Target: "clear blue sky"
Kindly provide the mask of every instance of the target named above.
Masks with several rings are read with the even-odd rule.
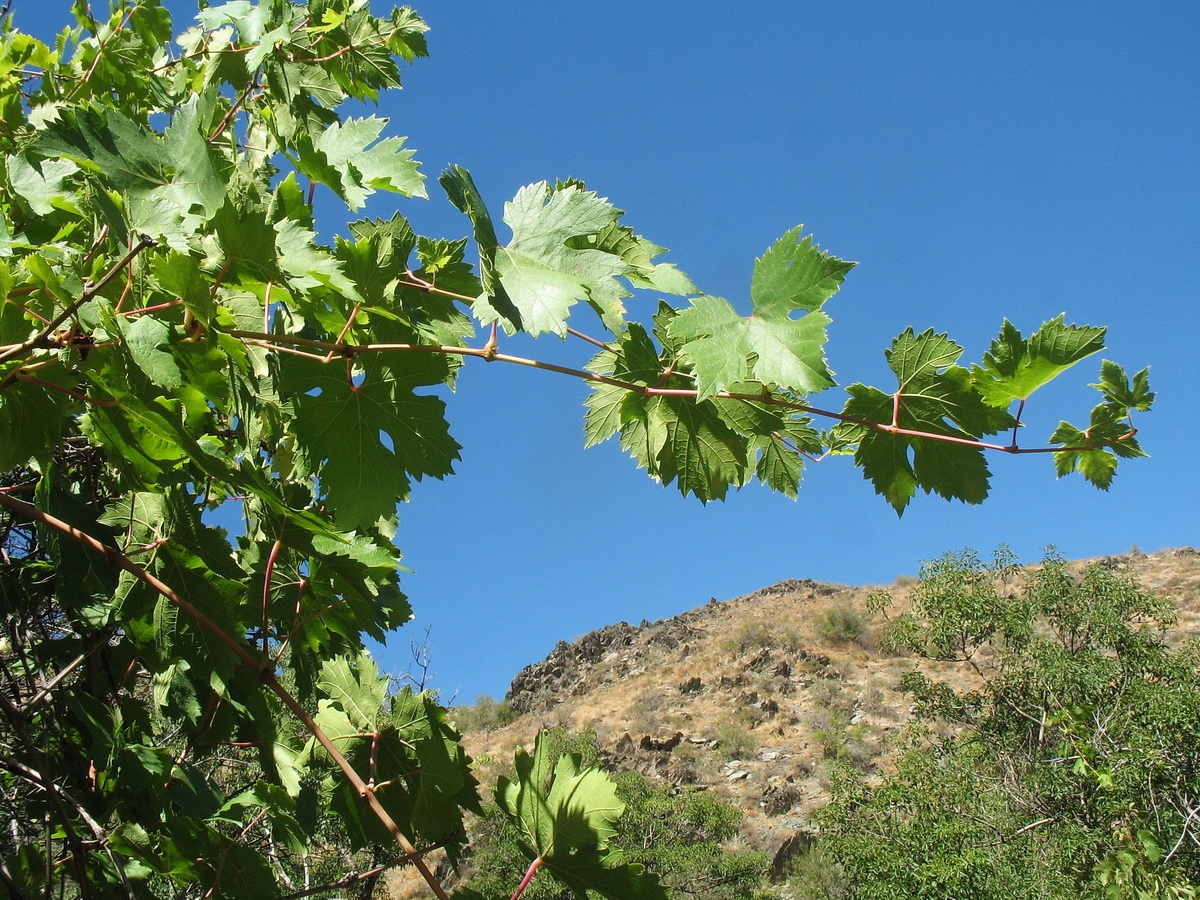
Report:
[[[442,197],[435,177],[450,162],[469,167],[494,213],[526,182],[577,177],[628,213],[626,223],[662,246],[703,290],[745,305],[753,259],[785,231],[803,222],[827,250],[860,263],[827,308],[835,318],[827,355],[841,383],[891,384],[881,351],[905,327],[946,329],[977,360],[1006,316],[1027,333],[1062,311],[1069,322],[1109,325],[1107,356],[1133,370],[1149,365],[1158,403],[1138,424],[1150,459],[1125,462],[1107,494],[1073,478],[1056,480],[1050,457],[993,458],[993,497],[977,508],[919,495],[900,521],[846,459],[812,465],[797,503],[753,486],[707,508],[647,479],[614,444],[582,450],[583,383],[470,360],[450,401],[450,419],[464,457],[452,479],[421,484],[402,511],[398,541],[415,573],[404,579],[417,619],[379,652],[385,667],[399,672],[409,664],[408,642],[431,627],[434,680],[446,699],[503,694],[513,673],[566,640],[608,623],[667,617],[713,598],[731,598],[785,578],[885,584],[948,549],[1008,545],[1031,561],[1050,543],[1072,558],[1200,543],[1200,371],[1197,287],[1200,270],[1200,6],[1192,2],[816,4],[803,2],[515,2],[431,0],[416,7],[429,23],[431,57],[408,69],[405,90],[383,98],[380,111],[416,150],[430,180],[431,202],[372,198],[371,216],[402,209],[420,233],[459,238],[469,227]],[[1097,357],[1035,395],[1024,440],[1048,436],[1061,417],[1082,424],[1096,400]],[[588,352],[551,338],[505,344],[505,350],[546,358],[584,360]],[[18,25],[61,4],[15,0]],[[330,203],[321,222],[328,233],[345,226]],[[651,296],[630,303],[635,316],[653,308]]]

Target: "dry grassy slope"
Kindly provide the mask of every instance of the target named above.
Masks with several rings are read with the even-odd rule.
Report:
[[[784,582],[726,602],[713,601],[674,618],[635,627],[622,623],[558,646],[547,659],[518,674],[508,700],[524,713],[504,728],[467,737],[467,748],[480,762],[480,780],[490,784],[490,761],[511,761],[516,744],[530,746],[539,728],[561,725],[574,732],[592,728],[614,764],[639,768],[650,775],[712,790],[746,810],[742,839],[749,845],[775,854],[792,836],[810,829],[813,815],[827,798],[824,763],[828,746],[841,744],[848,758],[865,770],[887,765],[888,747],[910,719],[908,699],[896,689],[902,674],[918,666],[934,677],[968,679],[951,664],[934,664],[880,651],[872,637],[885,623],[865,615],[864,600],[871,589],[804,581]],[[1176,636],[1200,635],[1200,550],[1185,548],[1111,558],[1108,563],[1130,568],[1147,588],[1175,599],[1181,609]],[[825,609],[847,603],[863,614],[867,631],[859,643],[822,639],[817,624]],[[908,585],[891,587],[899,609],[907,602]]]

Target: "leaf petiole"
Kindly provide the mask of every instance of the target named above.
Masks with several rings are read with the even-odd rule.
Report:
[[[518,900],[523,892],[530,883],[543,863],[542,857],[539,856],[533,860],[519,885],[510,900]]]

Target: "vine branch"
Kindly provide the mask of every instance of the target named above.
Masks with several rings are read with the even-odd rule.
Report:
[[[701,393],[697,389],[664,387],[643,385],[585,370],[534,359],[497,352],[491,342],[483,348],[402,343],[378,343],[353,345],[282,335],[230,329],[223,333],[262,346],[323,359],[318,353],[306,353],[295,348],[302,347],[349,359],[364,353],[381,352],[413,352],[440,353],[502,362],[550,371],[587,381],[617,387],[646,396],[675,396],[695,398]],[[1111,442],[1074,446],[1026,448],[900,427],[895,424],[868,420],[759,393],[751,394],[721,391],[711,395],[715,399],[732,399],[778,407],[870,428],[888,433],[957,444],[1014,455],[1061,452],[1084,452],[1109,446]],[[1130,431],[1117,440],[1126,440],[1136,435],[1137,429],[1131,427]]]

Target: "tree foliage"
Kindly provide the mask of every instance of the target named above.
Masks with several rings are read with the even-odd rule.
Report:
[[[456,732],[430,696],[386,692],[362,641],[384,638],[412,614],[399,585],[396,507],[417,480],[449,476],[459,455],[438,393],[468,357],[532,366],[590,382],[585,441],[618,440],[650,475],[706,502],[756,479],[794,497],[806,459],[847,452],[898,512],[919,489],[975,503],[988,493],[984,451],[1053,453],[1058,467],[1107,487],[1118,458],[1141,455],[1129,416],[1152,402],[1145,375],[1103,363],[1100,402],[1085,427],[1063,424],[1043,449],[980,441],[1018,424],[1024,402],[1040,385],[1102,347],[1102,330],[1051,320],[1027,340],[1007,324],[978,368],[959,367],[960,348],[943,335],[903,333],[888,352],[898,388],[851,387],[843,410],[811,407],[809,396],[833,384],[824,357],[826,307],[850,268],[794,229],[766,251],[753,270],[750,316],[700,291],[608,202],[576,181],[525,185],[502,210],[506,241],[466,169],[452,166],[439,179],[475,244],[417,236],[403,216],[351,220],[330,243],[317,238],[313,196],[328,190],[355,214],[379,191],[424,198],[425,173],[384,118],[343,114],[345,101],[370,102],[401,85],[400,65],[426,55],[425,23],[408,7],[375,17],[365,0],[207,4],[179,36],[158,0],[115,0],[106,18],[80,0],[53,47],[22,33],[9,17],[0,32],[0,417],[3,649],[0,653],[3,803],[17,830],[0,838],[0,880],[13,897],[54,890],[63,895],[261,895],[311,881],[321,826],[378,860],[408,859],[445,896],[418,849],[462,842],[462,811],[477,808],[476,789]],[[572,336],[593,356],[574,369],[501,353],[500,332]],[[636,289],[691,299],[634,322],[624,307]],[[582,334],[567,317],[581,309],[593,312],[601,338]]]
[[[1053,555],[1021,578],[1011,558],[1002,552],[990,566],[968,551],[927,564],[909,610],[894,621],[891,643],[931,659],[956,662],[972,673],[973,688],[963,689],[914,672],[905,682],[927,727],[900,758],[898,771],[876,787],[845,773],[823,820],[822,848],[842,865],[849,898],[1034,897],[1189,898],[1200,888],[1200,825],[1196,822],[1200,779],[1200,649],[1193,643],[1173,649],[1163,631],[1174,620],[1171,604],[1144,591],[1130,575],[1108,565],[1093,564],[1077,577],[1063,560]]]

